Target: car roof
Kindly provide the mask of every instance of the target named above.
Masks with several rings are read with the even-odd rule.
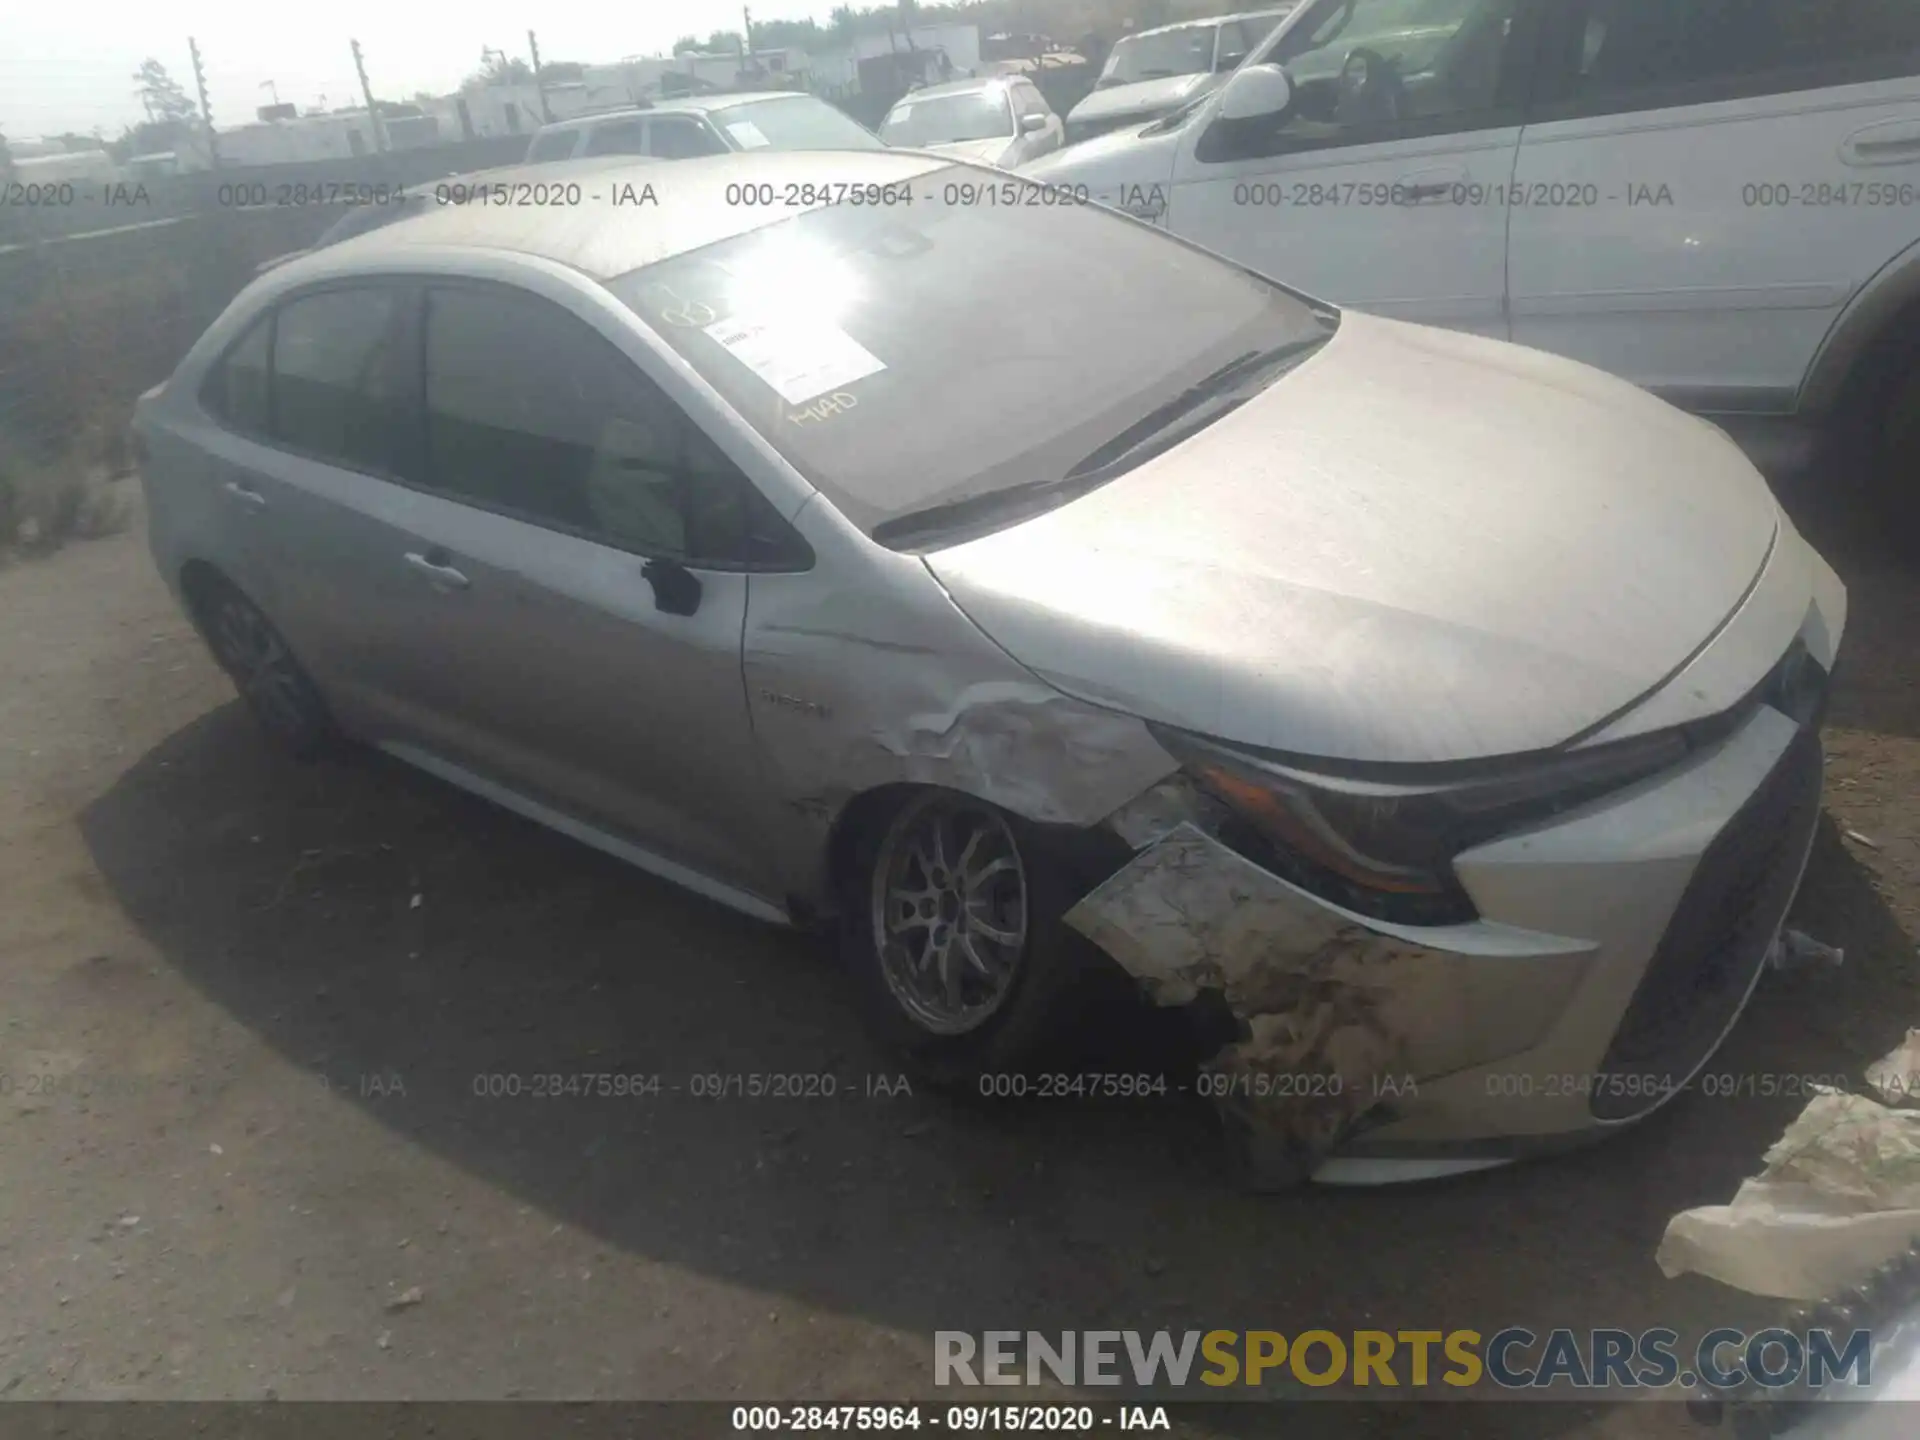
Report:
[[[1004,87],[1023,76],[992,75],[975,77],[925,86],[910,91],[895,104],[939,96],[975,92],[997,87]]]
[[[573,130],[590,127],[606,121],[648,116],[687,113],[705,113],[761,101],[801,99],[827,103],[805,91],[782,90],[759,92],[730,92],[712,95],[697,95],[658,100],[644,105],[623,107],[566,118],[540,127],[536,134]]]
[[[953,166],[952,159],[906,150],[747,152],[662,162],[633,157],[607,157],[524,168],[525,184],[549,186],[574,180],[582,184],[580,204],[448,204],[342,242],[284,267],[303,280],[376,272],[428,247],[507,251],[549,259],[603,280],[790,218],[813,206],[759,206],[728,203],[728,188],[746,182],[784,192],[790,187],[818,189],[825,204],[839,185],[896,185]],[[652,204],[614,204],[626,183],[637,197],[651,185]]]
[[[1270,18],[1282,18],[1298,7],[1297,2],[1260,10],[1219,15],[1172,23],[1122,36],[1115,44],[1124,43],[1128,40],[1203,27],[1215,27],[1237,21]]]

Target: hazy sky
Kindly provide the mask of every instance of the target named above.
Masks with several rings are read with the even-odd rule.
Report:
[[[478,66],[485,45],[525,57],[527,27],[535,27],[543,59],[606,63],[627,55],[665,52],[679,35],[740,28],[737,0],[632,0],[620,5],[581,0],[457,0],[428,7],[391,0],[329,0],[292,4],[253,0],[184,0],[178,5],[99,0],[70,6],[57,0],[9,0],[0,29],[0,131],[15,139],[99,127],[109,139],[142,116],[131,77],[144,58],[158,58],[192,96],[193,78],[187,39],[192,35],[201,47],[215,122],[223,126],[246,121],[272,97],[264,82],[275,81],[280,100],[307,108],[324,96],[331,107],[360,100],[348,42],[359,39],[376,98],[403,100],[418,90],[445,93]],[[824,21],[835,0],[756,0],[754,21],[814,16]]]

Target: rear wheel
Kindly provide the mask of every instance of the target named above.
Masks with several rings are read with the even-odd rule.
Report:
[[[930,789],[912,792],[854,844],[842,902],[843,949],[871,1028],[925,1081],[942,1088],[981,1091],[992,1073],[1024,1070],[1046,1050],[1057,1029],[1059,1004],[1092,947],[1062,923],[1072,890],[1026,824],[993,805],[955,792]]]
[[[191,595],[194,617],[215,660],[229,676],[261,727],[278,746],[297,758],[309,758],[324,752],[337,740],[337,730],[320,693],[265,615],[235,586],[218,576],[207,576],[193,585]]]

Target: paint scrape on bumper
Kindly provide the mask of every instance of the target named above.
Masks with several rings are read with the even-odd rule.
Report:
[[[1296,1180],[1390,1096],[1415,1065],[1434,1062],[1414,1035],[1458,1006],[1456,957],[1356,925],[1316,904],[1189,823],[1180,823],[1070,911],[1066,920],[1119,962],[1159,1005],[1187,1005],[1206,991],[1217,991],[1243,1025],[1243,1037],[1217,1053],[1206,1065],[1223,1108],[1243,1127],[1267,1180]]]

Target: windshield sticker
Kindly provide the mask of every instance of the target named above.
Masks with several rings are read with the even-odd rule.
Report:
[[[704,332],[779,394],[789,405],[800,406],[829,391],[833,391],[886,369],[883,363],[839,327],[810,320],[760,320],[736,316],[706,327]]]
[[[762,131],[751,120],[741,120],[726,123],[725,127],[742,149],[752,149],[765,148],[771,143]]]

